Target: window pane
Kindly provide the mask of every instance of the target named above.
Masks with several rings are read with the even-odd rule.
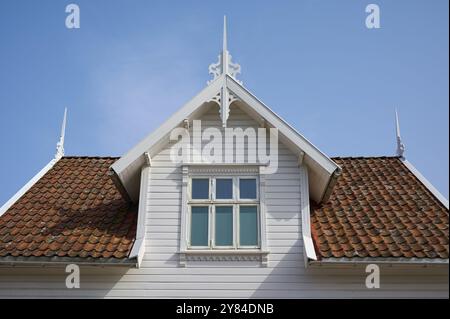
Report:
[[[233,213],[232,206],[216,206],[215,211],[215,246],[233,246]]]
[[[233,194],[232,192],[233,188],[232,179],[216,179],[216,199],[231,199],[233,198]]]
[[[240,195],[240,199],[256,199],[256,179],[240,179],[239,185]]]
[[[191,209],[191,246],[208,246],[208,206],[193,206]]]
[[[240,232],[239,237],[240,235],[240,246],[258,246],[258,236],[257,213],[257,206],[240,206],[239,218],[240,224],[239,223]]]
[[[209,179],[192,179],[192,199],[209,199]]]

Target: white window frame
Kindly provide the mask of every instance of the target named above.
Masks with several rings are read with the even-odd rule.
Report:
[[[212,178],[212,190],[211,188],[212,196],[212,200],[216,202],[228,202],[232,204],[233,204],[236,198],[236,194],[235,177],[233,176],[215,176],[210,178]],[[217,179],[231,179],[232,181],[232,198],[230,199],[217,199],[216,196],[216,183]],[[195,180],[195,177],[191,177],[194,178]]]
[[[237,179],[237,186],[236,184],[237,192],[237,200],[238,200],[243,203],[248,203],[257,202],[259,203],[260,194],[259,193],[259,175],[258,177],[248,176],[239,176]],[[256,199],[242,199],[240,196],[240,181],[244,179],[255,179],[256,177]]]
[[[237,244],[236,235],[236,215],[237,217],[236,210],[236,206],[233,204],[219,203],[221,204],[215,204],[210,206],[213,212],[212,214],[213,218],[210,227],[212,228],[212,232],[210,238],[212,245],[211,249],[236,249],[238,248]],[[216,245],[215,241],[216,239],[215,232],[216,234],[216,222],[215,224],[216,216],[216,207],[218,207],[219,206],[226,207],[230,207],[231,205],[232,210],[233,226],[232,228],[233,232],[232,237],[233,241],[231,246],[224,246]]]
[[[189,182],[188,193],[189,202],[194,203],[207,203],[211,202],[212,198],[211,197],[211,189],[212,187],[211,178],[210,178],[206,176],[202,176],[198,177],[195,177],[189,178]],[[207,179],[209,180],[208,185],[208,198],[206,199],[192,199],[192,180],[194,179]]]
[[[256,246],[252,245],[241,245],[240,242],[240,222],[238,219],[237,224],[237,230],[238,244],[241,249],[259,249],[261,245],[261,227],[258,226],[261,224],[260,211],[259,205],[257,205],[253,203],[243,203],[238,205],[237,206],[237,210],[241,210],[240,209],[240,207],[245,206],[256,206],[257,214],[257,244]],[[237,215],[238,218],[240,218],[240,211],[239,211]]]
[[[262,165],[214,165],[208,166],[202,165],[182,165],[182,200],[180,250],[180,264],[185,266],[186,256],[191,254],[214,255],[237,255],[261,256],[260,260],[266,267],[268,253],[267,248],[266,229],[265,206],[264,194],[263,190],[265,183],[265,177],[260,174]],[[239,246],[240,227],[239,208],[240,205],[257,207],[257,216],[258,244],[254,246]],[[216,206],[232,206],[233,216],[233,246],[215,246],[215,222],[216,218],[215,209]],[[190,246],[191,218],[191,206],[204,206],[209,205],[208,226],[208,246]],[[191,199],[192,180],[198,178],[209,178],[209,199]],[[216,179],[232,179],[233,191],[233,199],[216,199]],[[256,179],[256,199],[240,199],[239,183],[240,179]]]
[[[194,203],[188,207],[189,212],[188,217],[188,222],[189,226],[191,225],[192,215],[192,207],[207,207],[208,209],[208,241],[206,246],[191,246],[191,227],[189,227],[188,236],[188,248],[191,249],[210,249],[211,247],[211,240],[210,242],[211,234],[211,206],[209,205],[198,203]]]
[[[261,245],[260,242],[260,235],[259,198],[258,175],[243,176],[235,176],[231,175],[223,176],[196,176],[194,175],[189,177],[188,208],[189,215],[187,224],[188,228],[188,249],[259,249]],[[233,244],[230,246],[219,246],[215,245],[215,227],[216,213],[215,206],[231,206],[233,213]],[[257,210],[257,218],[258,240],[257,245],[251,246],[240,246],[240,206],[256,206]],[[208,207],[208,246],[192,246],[190,241],[191,237],[191,225],[192,207],[199,206]],[[216,179],[232,179],[232,199],[216,199]],[[256,199],[240,199],[240,179],[251,179],[256,181]],[[208,179],[208,199],[192,199],[192,193],[193,179]]]

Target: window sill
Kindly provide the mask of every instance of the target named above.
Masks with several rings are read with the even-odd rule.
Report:
[[[190,250],[179,251],[180,263],[181,267],[186,267],[187,261],[260,261],[263,267],[267,267],[268,263],[268,257],[269,251],[263,251],[259,249],[190,249]]]

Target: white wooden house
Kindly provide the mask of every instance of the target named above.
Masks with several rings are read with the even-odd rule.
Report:
[[[405,159],[398,126],[398,150],[396,156],[361,158],[329,158],[261,101],[238,80],[240,66],[231,61],[224,31],[224,44],[218,63],[210,66],[213,78],[202,91],[182,107],[159,128],[120,158],[64,156],[64,123],[56,157],[0,209],[0,297],[167,298],[357,298],[448,297],[448,201]],[[66,266],[72,264],[80,266],[80,288],[66,287]],[[379,266],[380,288],[366,286],[367,266],[371,264]]]

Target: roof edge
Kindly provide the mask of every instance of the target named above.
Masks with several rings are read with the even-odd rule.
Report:
[[[187,117],[196,109],[215,95],[220,88],[223,80],[224,75],[221,75],[210,84],[204,88],[195,96],[180,108],[167,119],[157,128],[149,134],[116,161],[111,167],[121,177],[122,172],[131,164],[140,157],[162,138],[172,129],[175,127]]]
[[[411,258],[399,257],[345,257],[338,258],[334,257],[330,257],[328,258],[323,258],[318,261],[310,261],[309,264],[318,266],[325,265],[346,265],[369,264],[382,264],[415,265],[440,265],[448,267],[449,263],[449,259],[439,258],[419,258],[415,257]]]
[[[233,89],[233,85],[235,86],[234,88],[241,88],[250,98],[255,100],[259,104],[263,106],[269,113],[273,118],[279,121],[281,125],[285,127],[298,138],[299,138],[304,145],[308,149],[302,149],[310,156],[325,169],[326,169],[331,176],[336,169],[340,169],[340,166],[336,163],[328,156],[324,153],[316,146],[306,138],[296,129],[275,112],[258,98],[250,91],[240,83],[233,78],[234,77],[227,76],[231,82],[232,86],[228,88],[236,94]],[[286,137],[298,145],[298,144],[292,136],[287,135]],[[252,104],[244,100],[244,102],[250,105]],[[262,113],[257,111],[259,110],[254,110],[260,114]],[[270,116],[264,116],[264,118],[268,118]],[[281,128],[275,126],[279,129]]]
[[[54,159],[53,159],[43,168],[35,175],[20,189],[2,206],[0,208],[0,216],[1,216],[8,211],[11,206],[12,206],[35,184],[58,162],[60,158],[56,158]]]
[[[404,158],[398,158],[414,176],[426,187],[443,206],[448,210],[449,208],[449,203],[448,199],[443,196],[417,169],[407,160]]]
[[[27,257],[19,256],[16,257],[12,256],[7,256],[3,257],[0,257],[0,266],[31,265],[37,266],[50,265],[48,266],[55,265],[53,266],[61,265],[74,264],[94,266],[136,266],[137,262],[134,258],[125,258],[121,259],[115,258],[98,258],[88,257],[84,258],[80,257],[45,257],[47,256],[39,257],[31,256]]]

